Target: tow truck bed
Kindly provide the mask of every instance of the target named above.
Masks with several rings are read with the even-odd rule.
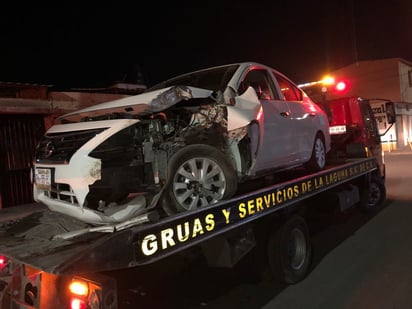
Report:
[[[121,224],[101,227],[92,227],[68,217],[50,211],[42,205],[29,205],[16,207],[12,210],[0,210],[0,253],[10,258],[52,274],[69,274],[104,271],[125,268],[153,262],[222,234],[242,225],[283,209],[300,201],[349,182],[354,179],[368,174],[377,168],[375,158],[358,159],[309,175],[303,176],[265,187],[207,207],[158,220],[156,214],[145,218],[137,218]]]

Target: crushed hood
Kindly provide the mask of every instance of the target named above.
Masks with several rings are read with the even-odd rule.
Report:
[[[58,118],[58,122],[63,123],[88,121],[88,119],[97,119],[104,116],[113,115],[113,118],[130,118],[136,115],[145,115],[157,112],[162,111],[184,100],[187,100],[195,98],[208,98],[212,96],[213,91],[194,87],[184,86],[173,86],[145,93],[95,105],[66,114]]]

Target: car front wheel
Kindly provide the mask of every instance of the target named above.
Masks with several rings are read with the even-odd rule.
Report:
[[[222,152],[212,146],[196,144],[197,145],[190,145],[178,151],[171,159],[169,163],[169,177],[166,186],[166,198],[163,202],[163,208],[168,214],[192,210],[206,206],[228,198],[234,195],[237,189],[237,177],[234,169],[230,164]]]

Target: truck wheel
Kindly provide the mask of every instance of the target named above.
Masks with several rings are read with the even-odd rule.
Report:
[[[310,172],[314,172],[322,170],[326,165],[326,149],[324,140],[323,136],[319,133],[318,133],[315,138],[314,144],[310,160],[306,163],[306,167]]]
[[[368,184],[365,189],[361,190],[360,194],[360,198],[359,207],[361,211],[367,213],[371,213],[375,212],[379,210],[383,207],[384,202],[386,198],[386,189],[385,184],[383,179],[377,175],[372,175]]]
[[[274,279],[287,284],[294,284],[304,279],[308,273],[311,259],[312,247],[309,230],[305,221],[301,216],[293,216],[278,229],[274,231],[268,240],[267,249],[269,265]]]
[[[234,195],[237,189],[237,176],[234,169],[230,164],[224,154],[214,147],[208,145],[194,144],[181,149],[172,157],[169,163],[169,177],[166,186],[166,199],[163,200],[163,209],[169,214],[197,209],[220,201],[228,198]]]

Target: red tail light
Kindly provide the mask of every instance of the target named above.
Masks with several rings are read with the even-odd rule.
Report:
[[[334,90],[335,92],[344,93],[348,92],[350,87],[349,82],[347,80],[343,80],[338,82],[334,85]]]
[[[7,258],[5,256],[1,256],[0,254],[0,272],[7,264]]]
[[[70,309],[86,309],[87,307],[87,305],[85,301],[81,299],[76,298],[72,298],[70,302]]]

